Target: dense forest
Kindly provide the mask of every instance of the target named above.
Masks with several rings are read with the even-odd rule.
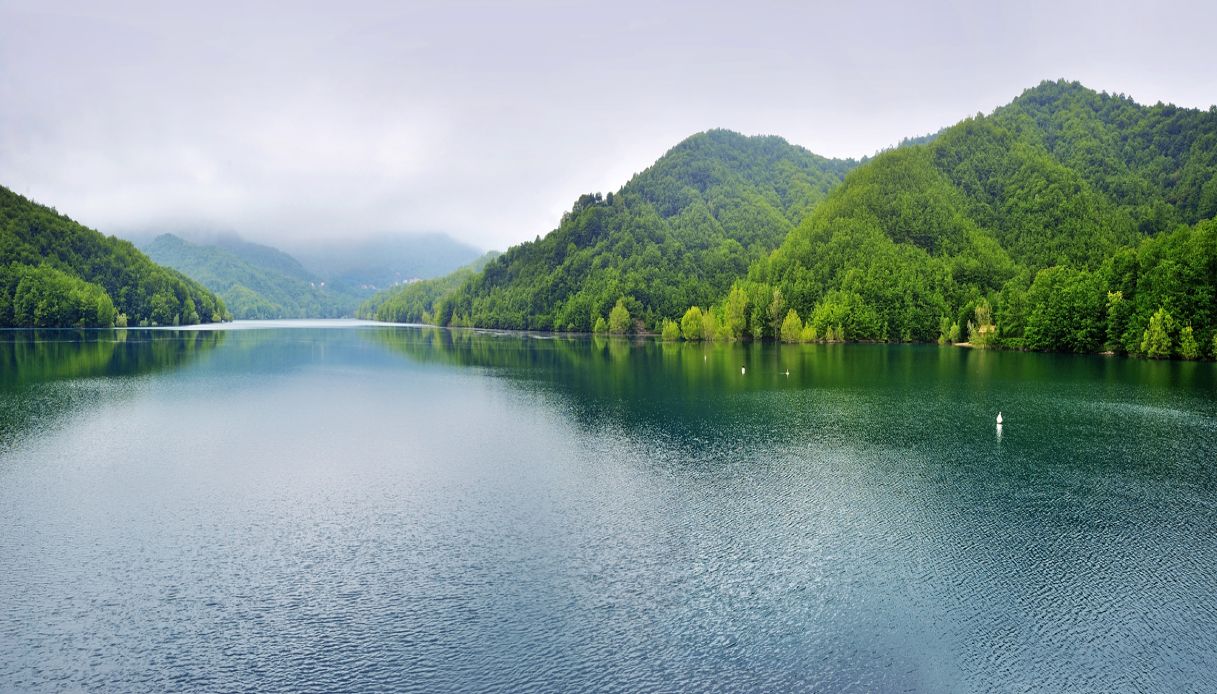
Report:
[[[932,141],[885,152],[858,169],[772,254],[757,262],[715,310],[738,332],[789,340],[968,341],[975,346],[1082,352],[1110,351],[1154,357],[1200,357],[1217,349],[1217,224],[1209,220],[1217,210],[1217,110],[1199,111],[1164,105],[1144,107],[1123,96],[1096,93],[1072,82],[1045,82],[990,115],[971,118],[938,134]]]
[[[720,129],[693,136],[675,147],[615,193],[582,195],[556,228],[543,238],[511,248],[436,304],[433,319],[442,325],[473,325],[502,328],[589,331],[621,298],[643,328],[692,304],[712,301],[748,270],[749,264],[774,249],[855,163],[821,158],[776,137],[747,137]]]
[[[0,186],[0,327],[102,327],[134,325],[180,325],[219,321],[231,318],[222,300],[201,285],[174,270],[157,265],[128,242],[109,237],[80,225],[50,208],[35,203]]]
[[[858,165],[819,159],[775,138],[746,138],[723,130],[697,135],[680,145],[612,196],[583,196],[550,235],[511,250],[433,304],[432,322],[450,325],[616,332],[656,331],[669,339],[778,339],[790,341],[935,341],[1023,349],[1195,358],[1217,354],[1217,166],[1217,107],[1202,111],[1166,105],[1143,106],[1122,95],[1099,93],[1072,82],[1045,82],[988,115],[978,115],[930,136],[909,140]]]
[[[216,244],[193,244],[171,234],[162,234],[141,249],[154,261],[178,270],[195,279],[219,295],[236,319],[320,318],[351,316],[362,299],[358,295],[329,287],[289,255],[271,247],[232,239]]]
[[[435,303],[475,276],[490,262],[499,256],[499,252],[491,251],[473,262],[442,277],[411,282],[379,292],[361,304],[356,313],[357,317],[365,319],[399,323],[435,323]]]

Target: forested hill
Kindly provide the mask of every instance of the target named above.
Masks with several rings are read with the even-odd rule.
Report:
[[[1023,348],[1090,352],[1106,349],[1152,356],[1193,355],[1217,348],[1217,223],[1209,220],[1217,210],[1217,110],[1200,111],[1166,105],[1142,106],[1124,97],[1096,93],[1075,83],[1045,82],[989,115],[970,118],[939,133],[932,141],[883,153],[858,168],[769,256],[760,260],[714,311],[737,334],[780,336],[789,316],[788,338],[882,340],[961,340]]]
[[[357,318],[399,323],[435,323],[435,304],[482,271],[485,266],[501,254],[491,250],[473,262],[442,277],[415,281],[403,284],[378,292],[360,305],[356,313]]]
[[[181,271],[219,294],[233,315],[239,319],[259,319],[337,317],[352,315],[362,299],[350,293],[328,287],[324,281],[314,276],[289,255],[274,248],[229,238],[222,241],[223,245],[193,244],[171,234],[163,234],[144,246],[144,250],[153,260]]]
[[[218,321],[229,317],[222,301],[201,285],[171,269],[159,266],[129,243],[87,228],[56,212],[0,186],[0,327],[107,327],[113,325],[171,325]]]
[[[437,305],[434,320],[441,324],[468,324],[489,327],[588,331],[621,297],[633,316],[650,326],[692,304],[712,301],[748,270],[749,263],[776,248],[786,236],[841,179],[856,162],[824,159],[777,137],[748,137],[722,129],[696,135],[679,144],[615,193],[582,195],[556,229],[538,240],[513,247]]]

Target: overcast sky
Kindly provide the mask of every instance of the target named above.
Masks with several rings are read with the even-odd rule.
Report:
[[[1007,102],[1042,79],[1064,77],[1150,103],[1161,100],[1204,109],[1217,101],[1213,40],[1217,2],[829,2],[390,2],[66,2],[0,0],[0,183],[108,233],[170,229],[227,230],[270,243],[386,232],[443,231],[482,248],[500,248],[547,232],[581,192],[614,190],[685,136],[722,126],[751,134],[776,134],[825,156],[858,157]]]

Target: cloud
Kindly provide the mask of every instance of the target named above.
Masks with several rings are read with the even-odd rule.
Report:
[[[1002,104],[1039,80],[1064,76],[1148,102],[1163,100],[1204,108],[1212,102],[1217,76],[1209,67],[1207,30],[1217,18],[1211,2],[1158,7],[1147,3],[768,3],[396,3],[119,3],[66,5],[36,2],[0,2],[0,182],[107,232],[168,228],[223,229],[271,242],[392,232],[444,231],[483,247],[503,247],[548,231],[580,192],[615,189],[681,139],[711,126],[778,135],[829,156],[859,156]]]

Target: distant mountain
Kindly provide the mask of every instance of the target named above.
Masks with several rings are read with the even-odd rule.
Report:
[[[474,277],[489,263],[501,254],[492,250],[473,262],[439,278],[420,280],[382,290],[361,304],[356,315],[364,319],[403,323],[433,323],[436,302]]]
[[[176,325],[218,321],[229,316],[223,302],[204,287],[174,270],[157,265],[132,244],[82,226],[54,210],[0,187],[0,327],[107,327],[116,324]]]
[[[406,281],[439,277],[476,260],[484,252],[442,234],[403,234],[374,236],[364,239],[339,239],[294,247],[289,250],[315,275],[326,279],[329,284],[348,292],[364,296]]]
[[[216,246],[190,243],[172,234],[164,234],[156,238],[142,249],[154,260],[183,272],[219,294],[234,316],[241,319],[336,317],[352,315],[360,300],[358,296],[335,289],[319,278],[313,275],[291,256],[274,248],[229,237],[218,240]]]
[[[436,305],[436,322],[519,329],[591,330],[597,317],[604,317],[617,300],[623,296],[631,314],[648,325],[657,325],[661,317],[675,315],[691,304],[706,303],[721,295],[752,261],[775,249],[857,162],[825,159],[776,137],[748,137],[721,129],[688,137],[615,193],[582,195],[556,229],[541,238],[511,248]]]

